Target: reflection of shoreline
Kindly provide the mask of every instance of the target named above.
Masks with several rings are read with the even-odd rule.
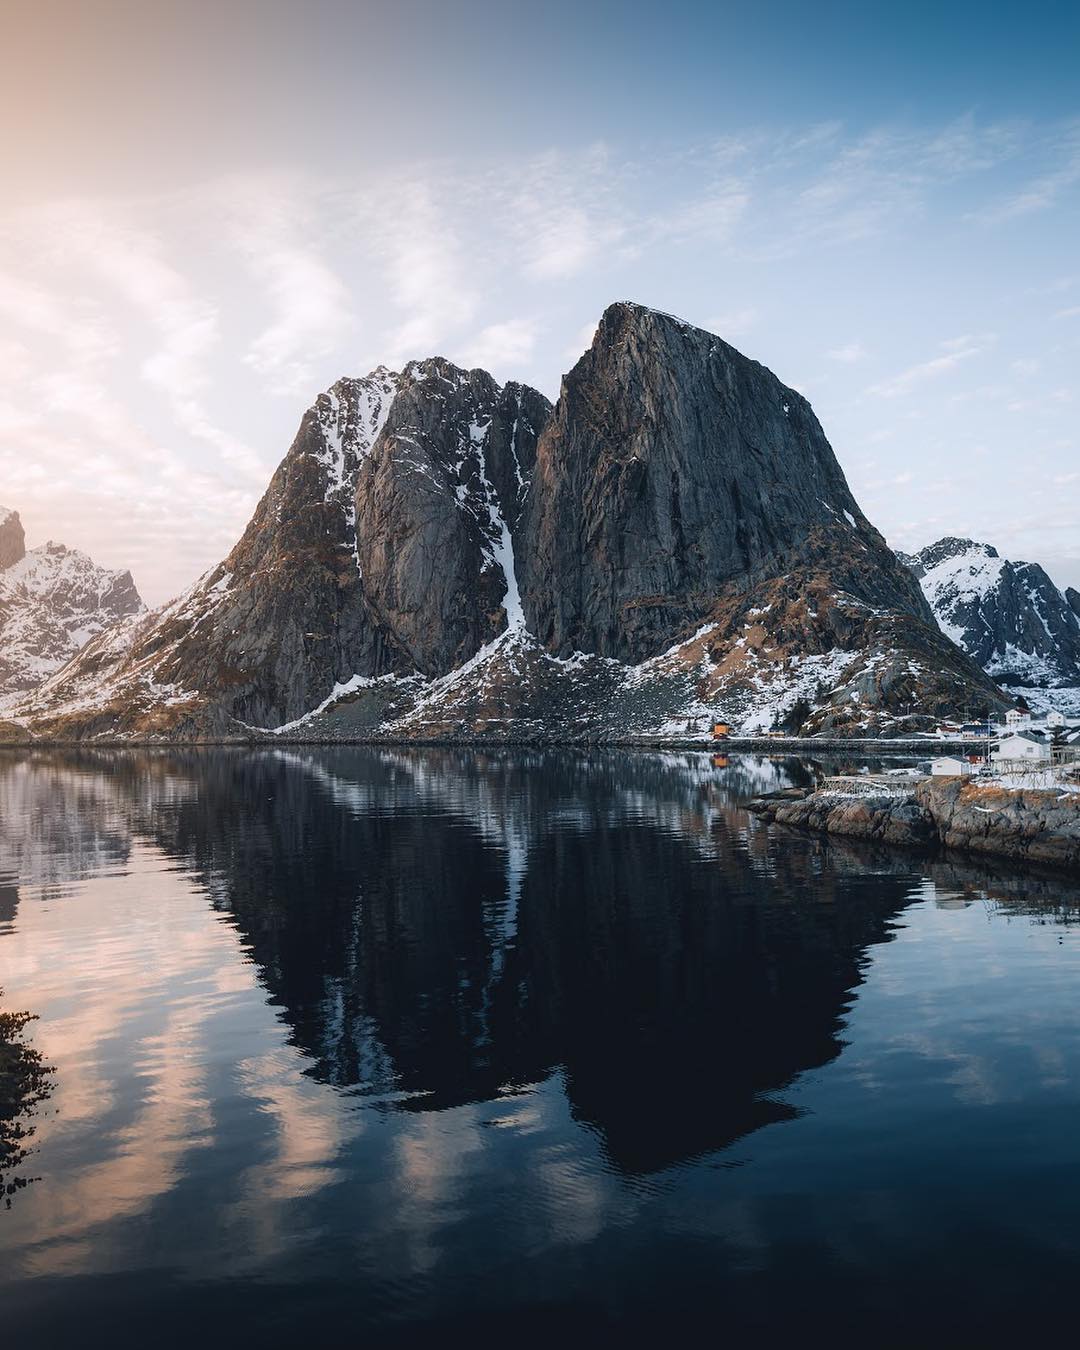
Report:
[[[904,848],[855,837],[829,834],[811,835],[791,829],[791,838],[813,838],[817,849],[837,870],[868,871],[908,874],[916,870],[924,875],[928,898],[942,908],[948,903],[982,903],[989,906],[989,913],[1065,924],[1080,923],[1080,880],[1052,866],[1021,865],[1008,860],[949,851]]]
[[[42,1184],[23,1197],[0,1236],[0,1284],[21,1316],[34,1298],[48,1303],[49,1344],[78,1343],[71,1331],[100,1297],[103,1335],[135,1306],[171,1328],[156,1299],[168,1297],[203,1319],[211,1296],[249,1331],[277,1288],[348,1300],[349,1329],[378,1326],[387,1311],[434,1325],[455,1301],[489,1296],[492,1269],[521,1270],[523,1288],[546,1260],[550,1289],[573,1298],[579,1271],[622,1280],[629,1243],[649,1254],[639,1284],[649,1290],[669,1257],[664,1311],[740,1271],[786,1250],[806,1273],[786,1215],[812,1223],[818,1249],[869,1251],[867,1275],[910,1195],[923,1196],[924,1120],[961,1107],[964,1093],[1032,1093],[1032,1070],[1002,1052],[1018,1024],[1043,1073],[1074,1074],[1075,1054],[1039,1019],[1068,1010],[1068,988],[1025,1000],[1022,1023],[998,1016],[1003,999],[978,1000],[979,1027],[968,1016],[972,979],[1037,945],[999,922],[999,914],[1043,913],[1070,897],[1018,869],[915,864],[878,847],[772,832],[742,808],[759,782],[790,782],[801,766],[735,760],[721,773],[703,756],[650,756],[625,769],[611,754],[536,757],[337,752],[200,755],[59,766],[40,776],[42,805],[69,789],[92,839],[107,827],[125,845],[124,862],[59,831],[45,886],[27,885],[10,924],[0,915],[0,956],[17,1002],[43,1012],[37,1044],[59,1067],[56,1120],[40,1131]],[[931,1116],[904,1113],[925,1085],[936,1094]],[[860,1270],[847,1262],[829,1288],[841,1300]],[[991,925],[961,910],[989,893]],[[962,1147],[988,1126],[967,1116]],[[1032,965],[1011,991],[1037,990]]]
[[[840,1024],[862,980],[868,949],[891,938],[891,923],[912,899],[928,896],[925,865],[865,846],[771,832],[742,807],[758,790],[810,777],[798,760],[733,757],[719,770],[709,754],[340,749],[328,752],[53,752],[0,779],[9,812],[34,810],[33,781],[63,827],[55,839],[42,827],[43,864],[27,879],[57,887],[94,869],[107,874],[150,850],[172,861],[177,878],[229,920],[313,1080],[418,1116],[497,1097],[561,1072],[574,1116],[595,1128],[617,1171],[649,1172],[710,1151],[793,1111],[779,1096],[801,1072],[838,1056]],[[989,895],[1013,913],[1064,902],[1031,875],[935,865],[929,872],[944,902]],[[661,1074],[675,1096],[695,1082],[695,1108],[671,1110],[670,1096],[640,1094],[642,1073]],[[187,978],[185,964],[164,962],[173,979]]]
[[[69,791],[92,839],[107,821],[122,821],[133,860],[145,840],[177,863],[237,932],[314,1079],[415,1115],[487,1100],[563,1071],[574,1114],[595,1126],[620,1171],[651,1171],[716,1148],[792,1110],[775,1097],[801,1072],[838,1055],[837,1026],[856,987],[866,947],[888,940],[888,921],[905,905],[912,878],[901,875],[854,904],[809,847],[776,850],[739,804],[753,792],[803,774],[797,761],[738,760],[718,774],[709,755],[353,750],[304,755],[276,750],[251,754],[50,755],[40,780],[46,797]],[[677,1082],[693,1078],[726,1045],[716,1081],[702,1085],[696,1110],[646,1109],[638,1087],[644,1065],[657,1064]],[[93,854],[64,831],[53,864],[79,870]]]
[[[11,1012],[0,1009],[0,1192],[6,1208],[10,1209],[14,1195],[39,1178],[24,1175],[19,1170],[34,1150],[35,1119],[40,1113],[39,1109],[53,1092],[55,1068],[46,1063],[42,1054],[26,1040],[26,1026],[37,1018],[29,1012]]]

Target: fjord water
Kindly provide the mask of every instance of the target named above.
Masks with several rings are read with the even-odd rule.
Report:
[[[36,1012],[32,1041],[56,1070],[19,1188],[0,1211],[0,1305],[5,1333],[36,1345],[398,1343],[449,1331],[534,1339],[701,1329],[739,1345],[751,1333],[797,1342],[816,1326],[926,1343],[993,1341],[1015,1326],[1029,1335],[1067,1308],[1080,1251],[1080,887],[1068,878],[874,850],[771,830],[742,809],[749,795],[806,777],[799,761],[668,754],[296,750],[8,754],[0,759],[0,977],[4,1006]]]

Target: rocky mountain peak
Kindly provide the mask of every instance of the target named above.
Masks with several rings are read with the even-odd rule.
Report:
[[[426,674],[444,673],[471,656],[521,617],[514,538],[535,458],[536,437],[550,414],[550,405],[537,392],[519,384],[500,387],[486,371],[466,371],[438,358],[409,365],[380,439],[356,477],[357,558],[364,581],[365,598],[378,622],[394,633],[416,669]]]
[[[25,533],[18,512],[0,506],[0,570],[5,569],[20,561],[25,556]]]
[[[712,334],[663,313],[621,301],[605,310],[590,348],[564,378],[558,403],[539,444],[525,527],[525,609],[532,629],[545,645],[562,656],[577,650],[628,660],[648,659],[700,624],[731,587],[743,587],[824,554],[846,559],[844,577],[866,603],[897,605],[916,616],[930,617],[915,586],[862,514],[808,402],[769,371]],[[852,566],[872,554],[875,568]]]
[[[92,638],[120,620],[145,609],[129,571],[98,567],[86,554],[52,540],[27,552],[17,512],[3,512],[0,516],[0,556],[11,559],[0,570],[0,702],[8,703],[35,688],[60,668]]]
[[[1072,697],[1057,701],[1065,711],[1080,705],[1080,609],[1067,592],[1058,589],[1041,565],[1004,559],[992,545],[947,537],[904,559],[918,579],[942,631],[972,656],[994,679],[1007,686],[1032,690],[1072,689]]]
[[[813,701],[819,726],[854,727],[941,714],[967,701],[999,698],[991,683],[937,629],[917,583],[861,512],[809,403],[768,370],[712,334],[647,307],[621,301],[605,310],[589,349],[564,378],[555,409],[538,391],[433,357],[336,383],[312,404],[241,540],[222,563],[159,613],[96,641],[45,689],[29,714],[53,733],[93,734],[116,729],[171,735],[286,730],[336,709],[360,733],[513,736],[524,726],[595,736],[728,709],[749,726],[766,726]]]
[[[898,554],[907,566],[921,578],[936,567],[961,558],[977,568],[981,566],[983,559],[999,559],[998,551],[991,545],[960,537],[945,537],[912,555]]]

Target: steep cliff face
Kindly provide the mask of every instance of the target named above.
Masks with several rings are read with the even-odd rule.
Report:
[[[560,399],[540,442],[522,528],[522,589],[528,627],[548,653],[565,658],[578,651],[632,663],[654,660],[676,645],[701,672],[697,685],[700,704],[723,707],[748,729],[765,729],[807,705],[806,729],[852,730],[869,727],[877,717],[937,716],[959,707],[1001,703],[995,687],[937,628],[918,586],[860,510],[810,405],[767,370],[707,332],[636,305],[619,303],[606,310],[591,348],[564,380]]]
[[[401,374],[380,368],[364,379],[342,379],[311,406],[242,537],[226,559],[176,600],[140,621],[103,636],[39,693],[27,713],[57,734],[138,731],[165,734],[218,733],[290,723],[356,681],[447,671],[508,626],[507,611],[517,604],[509,533],[550,406],[537,392],[514,384],[501,388],[483,372],[465,372],[440,359],[410,364]]]
[[[565,379],[553,419],[541,439],[524,530],[525,612],[538,639],[560,655],[579,650],[636,662],[655,655],[710,616],[718,601],[796,567],[819,564],[834,570],[836,583],[870,605],[891,607],[925,620],[930,617],[918,590],[859,509],[809,403],[763,367],[705,331],[639,306],[620,302],[605,311],[592,346]]]
[[[1019,689],[1048,689],[1080,686],[1080,613],[1069,591],[1060,591],[1040,565],[1003,559],[992,546],[949,536],[911,556],[900,555],[918,579],[941,629],[1000,684]]]
[[[128,616],[142,612],[144,607],[129,572],[98,567],[86,554],[51,541],[27,552],[18,513],[0,509],[0,705],[9,706],[51,676],[96,635]]]
[[[432,360],[415,367],[415,376],[398,396],[375,450],[362,465],[356,481],[356,513],[359,559],[365,597],[373,616],[393,634],[415,668],[428,676],[447,673],[522,617],[515,571],[515,537],[521,505],[534,463],[537,435],[550,414],[550,405],[535,391],[513,383],[501,389],[484,371],[465,372],[442,360]]]
[[[97,639],[21,712],[43,734],[145,733],[178,736],[303,726],[312,733],[411,736],[613,736],[677,730],[720,709],[745,729],[906,730],[955,709],[1002,702],[994,686],[937,628],[917,583],[862,514],[808,403],[764,368],[706,332],[636,305],[619,303],[606,310],[591,348],[566,378],[555,410],[535,391],[433,359],[339,383],[314,403],[243,537],[228,558],[170,606]]]

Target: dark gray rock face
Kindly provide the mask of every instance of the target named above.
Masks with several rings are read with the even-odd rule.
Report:
[[[226,559],[177,599],[132,629],[123,642],[97,643],[63,683],[46,691],[58,735],[67,709],[86,699],[90,687],[111,689],[113,699],[95,713],[93,725],[171,734],[196,714],[202,731],[279,726],[308,712],[341,684],[360,678],[446,672],[507,626],[507,596],[516,598],[510,537],[550,404],[537,392],[515,384],[500,388],[484,371],[465,372],[439,359],[412,364],[399,374],[380,368],[364,379],[341,379],[310,408],[242,537]],[[147,701],[147,677],[162,695]]]
[[[207,697],[230,716],[253,725],[272,725],[297,716],[322,700],[338,681],[348,680],[358,668],[372,674],[401,667],[405,659],[390,636],[373,625],[362,603],[356,560],[352,488],[360,458],[367,454],[396,394],[398,377],[380,369],[365,380],[341,380],[305,413],[294,442],[273,477],[244,534],[226,559],[185,594],[156,614],[137,636],[126,663],[130,669],[152,667],[154,683],[171,690],[174,697],[192,692]]]
[[[903,559],[917,577],[943,631],[1000,683],[1018,687],[1045,688],[1080,685],[1080,614],[1069,593],[1058,589],[1042,567],[1036,564],[1006,560],[990,545],[949,537]]]
[[[473,655],[520,615],[514,564],[514,535],[535,457],[537,435],[549,416],[551,406],[536,391],[512,384],[500,389],[484,371],[465,372],[442,360],[431,360],[410,368],[411,378],[399,394],[375,448],[360,468],[356,484],[356,518],[359,560],[365,600],[377,622],[392,634],[415,668],[427,676],[446,673]]]
[[[531,628],[551,650],[564,656],[577,649],[635,662],[657,654],[708,617],[721,597],[797,566],[828,566],[838,582],[868,604],[897,608],[926,621],[930,617],[918,589],[862,514],[809,404],[764,368],[707,332],[635,305],[620,302],[606,310],[591,348],[566,377],[552,420],[540,441],[523,530],[525,611]]]
[[[636,664],[681,644],[672,669],[646,671],[659,721],[732,698],[737,709],[813,696],[824,729],[842,732],[942,714],[972,700],[1001,701],[991,682],[938,631],[917,583],[861,513],[809,404],[765,369],[708,333],[638,306],[618,303],[606,311],[591,349],[566,378],[555,410],[538,392],[435,359],[338,383],[313,404],[239,543],[225,561],[158,613],[97,640],[44,691],[29,715],[46,736],[130,731],[174,738],[282,727],[318,708],[344,687],[391,724],[412,693],[414,722],[505,728],[581,708],[583,726],[619,727],[631,671],[560,663],[574,652]],[[417,682],[454,672],[454,680],[419,697]],[[460,670],[508,629],[515,636]]]
[[[0,571],[21,560],[25,553],[25,539],[24,530],[17,512],[0,506]]]

